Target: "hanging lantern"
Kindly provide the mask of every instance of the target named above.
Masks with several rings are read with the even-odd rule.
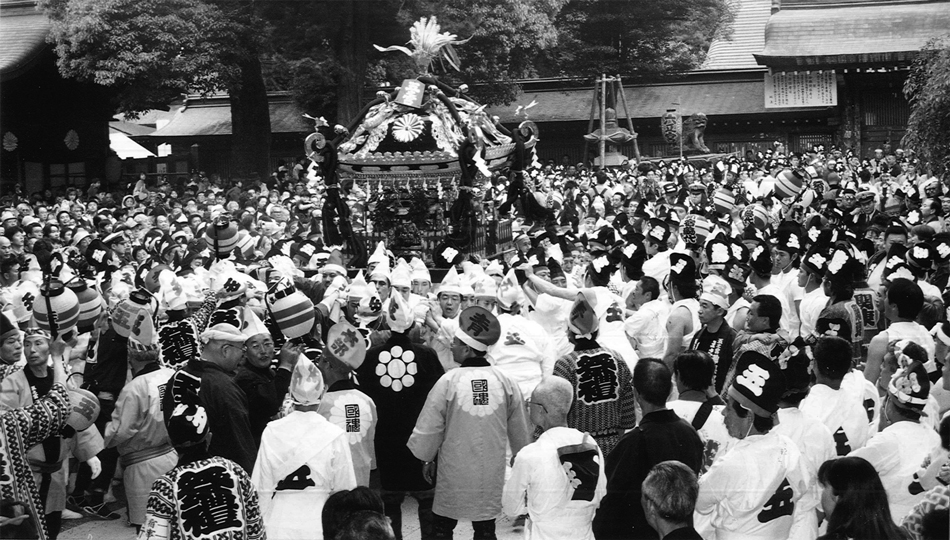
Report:
[[[112,328],[121,336],[127,338],[133,334],[133,329],[142,323],[145,318],[152,317],[157,310],[157,301],[153,296],[143,289],[139,289],[132,292],[128,298],[117,303],[111,312]]]
[[[79,333],[91,332],[94,328],[102,312],[102,299],[98,292],[87,284],[84,280],[78,278],[68,282],[67,287],[75,293],[79,303],[79,315],[77,326]]]
[[[87,429],[94,423],[100,412],[100,404],[96,396],[89,391],[84,389],[75,389],[68,392],[70,404],[69,414],[66,423],[78,432]]]
[[[167,264],[160,264],[149,269],[143,280],[142,286],[150,293],[155,294],[160,290],[161,286],[159,279],[159,275],[164,271],[173,271]]]
[[[51,278],[48,282],[43,284],[40,289],[40,296],[34,303],[34,317],[39,327],[49,332],[54,336],[63,334],[77,324],[80,310],[79,301],[75,293],[69,289],[59,279]]]
[[[236,223],[222,217],[216,219],[210,226],[206,228],[205,235],[206,240],[218,257],[226,257],[237,244],[238,240],[238,231]]]
[[[295,289],[293,285],[286,280],[281,280],[273,286],[266,296],[267,305],[274,320],[286,338],[292,339],[307,335],[312,329],[315,319],[314,305],[308,297]]]
[[[672,111],[667,111],[661,118],[661,128],[665,141],[670,144],[675,144],[679,142],[682,131],[682,124],[679,115]]]
[[[798,171],[794,171],[787,169],[779,173],[775,181],[775,193],[781,199],[789,198],[798,196],[803,187],[804,179]]]

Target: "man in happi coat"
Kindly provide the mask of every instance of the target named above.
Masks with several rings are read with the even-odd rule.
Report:
[[[507,446],[514,455],[530,440],[523,398],[517,384],[487,361],[486,352],[500,337],[500,324],[490,312],[478,306],[472,306],[462,311],[451,349],[455,362],[461,366],[443,375],[430,392],[408,443],[410,449],[416,457],[425,462],[423,471],[430,480],[437,473],[436,490],[434,504],[434,538],[450,539],[458,520],[472,520],[475,539],[495,539],[495,518],[502,510],[501,499],[504,482]]]
[[[406,445],[430,391],[444,372],[436,352],[428,346],[412,342],[409,336],[416,326],[412,309],[401,294],[392,295],[385,317],[392,333],[385,343],[369,350],[363,363],[357,370],[360,387],[375,402],[378,415],[375,440],[377,463],[386,515],[390,517],[397,540],[402,537],[402,504],[407,494],[417,499],[420,525],[423,538],[431,536],[432,522],[433,486],[422,475],[422,462],[414,456]]]
[[[4,508],[0,514],[0,528],[20,536],[33,536],[43,540],[48,538],[42,500],[27,458],[27,453],[30,448],[59,433],[69,413],[69,398],[65,387],[66,375],[62,365],[54,363],[53,374],[54,384],[46,395],[27,407],[14,409],[0,414],[0,499],[15,503]],[[0,366],[0,381],[22,368],[12,366]]]
[[[369,487],[370,471],[376,468],[376,452],[374,444],[377,420],[377,408],[372,399],[357,388],[352,377],[353,372],[362,365],[366,355],[365,341],[357,328],[344,321],[340,321],[329,330],[327,343],[317,364],[322,374],[327,390],[321,401],[317,412],[345,432],[350,449],[357,485]]]
[[[181,540],[195,538],[222,540],[264,540],[266,536],[258,502],[258,495],[244,469],[235,462],[219,456],[212,456],[208,450],[211,437],[209,415],[198,396],[202,380],[183,370],[173,375],[166,388],[166,406],[162,412],[169,437],[179,456],[178,466],[157,479],[153,484],[146,508],[145,522],[138,535],[138,540]]]
[[[310,360],[301,359],[295,367],[290,389],[294,410],[287,416],[272,422],[265,428],[252,479],[261,499],[260,505],[268,537],[274,539],[318,539],[323,537],[321,514],[324,503],[332,492],[353,489],[357,486],[346,432],[323,417],[318,411],[326,387],[320,371]],[[334,338],[334,331],[332,327],[327,337]],[[356,328],[346,325],[354,333]],[[356,339],[357,343],[363,344],[362,339]]]

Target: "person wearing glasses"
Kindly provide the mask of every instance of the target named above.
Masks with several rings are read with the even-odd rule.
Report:
[[[259,449],[251,427],[247,397],[232,377],[245,354],[244,344],[247,338],[239,328],[228,322],[219,322],[210,326],[200,336],[202,348],[200,357],[191,359],[182,369],[201,380],[200,399],[207,410],[210,429],[215,435],[210,442],[208,450],[211,455],[227,458],[243,467],[246,472],[251,473]]]
[[[592,521],[596,510],[606,491],[606,480],[603,455],[595,440],[588,434],[568,427],[567,416],[573,402],[574,388],[567,380],[559,377],[546,377],[535,387],[530,399],[525,402],[531,422],[543,431],[536,441],[526,446],[517,454],[503,492],[502,501],[504,511],[512,517],[527,513],[530,518],[530,537],[538,539],[550,539],[593,540]]]
[[[121,265],[129,264],[131,262],[130,243],[123,231],[125,230],[123,226],[122,230],[112,232],[103,239],[104,244],[111,249],[118,259]]]
[[[247,326],[244,330],[245,336],[249,336],[244,343],[244,359],[234,378],[247,397],[251,427],[257,444],[270,419],[279,412],[290,384],[292,371],[300,355],[300,349],[288,340],[281,349],[278,355],[270,332],[261,320],[251,310],[246,310],[245,315]],[[273,365],[276,356],[278,361],[276,367]]]

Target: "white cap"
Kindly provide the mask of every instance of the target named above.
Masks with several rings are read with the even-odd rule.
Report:
[[[460,278],[454,266],[451,266],[442,281],[438,290],[439,294],[444,293],[464,295]]]

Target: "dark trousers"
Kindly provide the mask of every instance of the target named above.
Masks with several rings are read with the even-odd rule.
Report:
[[[405,492],[406,491],[393,491],[381,490],[380,494],[384,504],[385,515],[390,518],[396,540],[402,540],[402,504],[407,495],[415,498],[418,503],[418,516],[422,540],[428,540],[433,539],[433,514],[432,509],[434,497],[434,490]]]
[[[434,538],[438,540],[452,540],[454,529],[458,522],[458,520],[438,515],[433,513],[433,528]],[[473,521],[474,536],[474,540],[496,540],[495,532],[496,528],[495,519],[481,521]]]
[[[62,516],[62,511],[50,512],[44,512],[46,525],[49,536],[49,540],[56,540],[61,530]],[[41,474],[41,483],[39,487],[40,496],[44,506],[45,507],[51,484],[51,474]]]
[[[101,504],[103,496],[109,488],[116,469],[119,458],[118,450],[114,447],[103,449],[98,455],[103,470],[97,478],[92,479],[91,468],[84,462],[80,463],[75,482],[74,496],[81,497],[89,490],[90,494],[88,502],[94,505]],[[95,423],[96,428],[104,435],[105,426],[110,420],[115,407],[115,401],[109,400],[100,400],[100,413]]]

